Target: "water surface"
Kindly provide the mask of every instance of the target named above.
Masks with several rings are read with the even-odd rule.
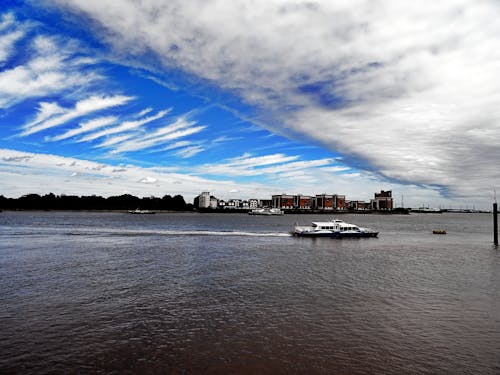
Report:
[[[51,373],[296,374],[499,374],[500,369],[500,252],[492,246],[491,214],[356,215],[342,215],[344,220],[380,230],[379,238],[346,240],[298,238],[287,235],[295,222],[306,224],[328,216],[300,215],[265,217],[236,214],[163,213],[154,215],[129,215],[120,213],[57,212],[1,212],[0,217],[0,373],[45,374]],[[446,228],[448,235],[432,235],[432,229]]]

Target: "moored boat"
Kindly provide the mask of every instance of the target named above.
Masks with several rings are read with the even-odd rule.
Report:
[[[249,212],[249,215],[260,215],[269,216],[273,215],[276,216],[280,216],[284,214],[285,213],[281,210],[277,208],[257,208],[259,209],[255,209]]]
[[[439,208],[425,207],[420,207],[417,209],[411,209],[411,212],[418,213],[432,213],[439,214],[443,213],[443,210]]]
[[[146,210],[142,210],[138,208],[137,209],[128,211],[129,214],[155,214],[155,211]]]
[[[376,237],[378,236],[378,232],[368,228],[360,227],[354,224],[347,223],[342,220],[335,219],[324,222],[314,222],[309,226],[302,226],[296,225],[291,233],[295,236],[306,237],[320,237],[343,238],[353,238]]]

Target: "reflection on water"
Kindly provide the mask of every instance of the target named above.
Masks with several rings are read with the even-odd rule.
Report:
[[[114,213],[4,212],[0,215],[0,373],[146,373],[329,374],[334,373],[365,374],[438,373],[499,374],[500,366],[500,253],[491,245],[491,218],[487,214],[384,216],[373,215],[345,216],[346,220],[381,231],[379,239],[342,240],[295,238],[287,233],[296,221],[306,224],[319,217],[301,216],[264,217],[241,215],[156,214],[143,216]],[[447,236],[432,235],[434,228],[447,228]]]

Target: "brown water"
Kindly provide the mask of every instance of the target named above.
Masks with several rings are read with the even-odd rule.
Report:
[[[302,216],[264,217],[228,214],[162,214],[141,216],[116,213],[6,212],[0,213],[0,374],[35,374],[70,373],[283,374],[500,374],[500,251],[492,246],[491,215],[475,214],[412,215],[408,216],[344,215],[345,220],[380,230],[379,239],[342,240],[297,238],[286,234],[297,220],[304,224],[327,216]],[[449,234],[442,236],[431,234],[435,228],[446,228]]]

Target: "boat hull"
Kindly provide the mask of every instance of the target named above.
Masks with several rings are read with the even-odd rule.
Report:
[[[320,222],[313,222],[311,226],[306,226],[296,225],[291,233],[295,236],[302,237],[318,237],[341,238],[373,238],[378,236],[379,233],[369,228],[360,227],[354,224],[347,223],[342,220],[335,219],[330,221]]]
[[[346,233],[338,232],[323,233],[321,232],[293,232],[293,235],[299,237],[323,238],[373,238],[378,236],[378,232],[344,232]]]

